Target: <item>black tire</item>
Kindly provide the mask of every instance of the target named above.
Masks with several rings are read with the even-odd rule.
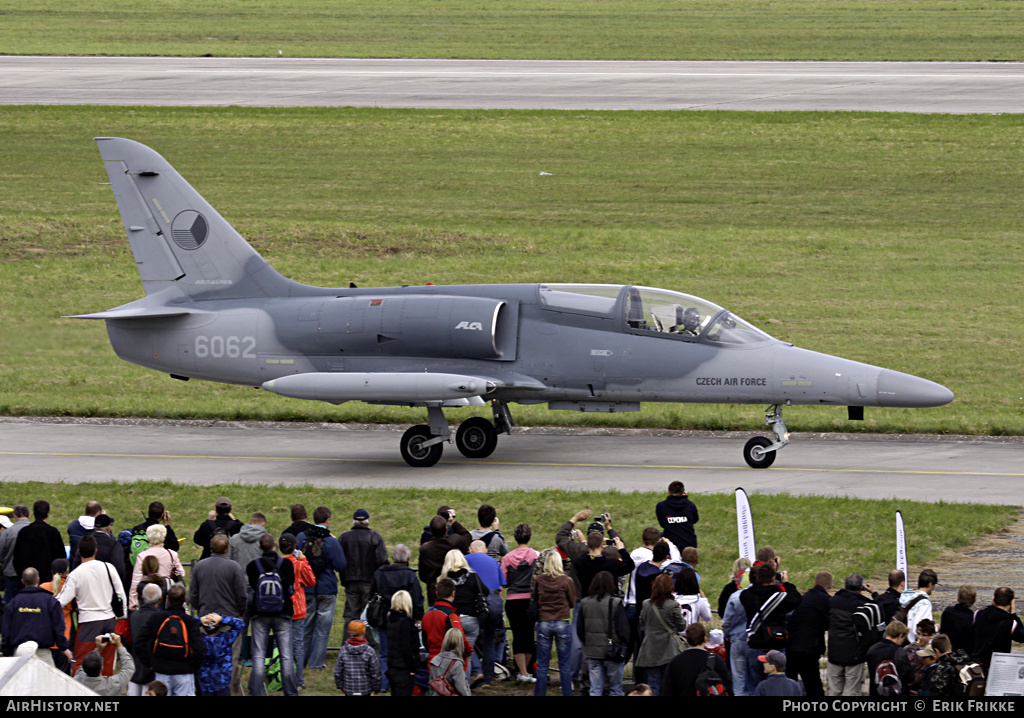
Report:
[[[773,463],[776,457],[777,451],[761,452],[766,447],[771,446],[773,442],[764,437],[754,437],[747,442],[743,452],[745,461],[751,468],[762,469],[770,467]],[[754,452],[755,448],[759,450],[756,458]]]
[[[403,435],[400,444],[401,457],[412,467],[427,467],[435,465],[441,457],[443,450],[443,443],[439,443],[423,448],[420,445],[433,437],[428,425],[416,425],[407,430]]]
[[[461,423],[457,431],[455,443],[459,451],[468,458],[485,458],[491,455],[497,446],[497,432],[493,424],[486,419],[479,417],[472,417]]]

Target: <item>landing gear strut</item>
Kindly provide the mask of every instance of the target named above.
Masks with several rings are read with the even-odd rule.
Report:
[[[759,469],[766,468],[772,465],[776,457],[776,452],[789,443],[789,434],[782,413],[781,405],[776,404],[769,407],[765,416],[765,424],[771,427],[776,436],[776,442],[764,437],[755,437],[749,440],[743,450],[744,459],[750,467]]]
[[[438,462],[443,452],[443,443],[451,440],[451,432],[440,404],[427,406],[429,425],[415,425],[405,432],[400,443],[401,456],[410,466],[421,467],[432,466]],[[514,424],[506,403],[495,399],[492,404],[493,423],[482,417],[472,417],[461,423],[455,435],[455,445],[466,458],[484,458],[492,454],[496,447],[498,433],[510,433]]]

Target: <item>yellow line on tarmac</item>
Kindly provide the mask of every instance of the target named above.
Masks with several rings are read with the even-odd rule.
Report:
[[[114,458],[165,459],[200,459],[223,460],[344,462],[403,463],[396,459],[372,459],[362,458],[253,456],[140,454],[114,453],[43,452],[24,452],[0,451],[0,455],[15,456],[48,456]],[[702,470],[731,470],[742,467],[732,466],[633,464],[569,462],[539,462],[475,460],[472,465],[536,466],[595,468]],[[959,476],[1024,477],[1024,473],[1002,472],[971,472],[880,469],[775,467],[766,471],[774,471],[916,475]]]

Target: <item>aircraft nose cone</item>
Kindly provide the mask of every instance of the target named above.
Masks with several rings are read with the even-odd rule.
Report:
[[[882,370],[878,376],[877,391],[880,406],[903,407],[934,407],[946,405],[955,399],[953,393],[946,387],[937,383],[911,375],[890,370]]]

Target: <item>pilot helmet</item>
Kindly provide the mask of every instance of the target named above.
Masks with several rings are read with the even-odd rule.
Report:
[[[699,326],[700,320],[700,315],[698,310],[693,307],[689,307],[683,312],[680,324],[683,328],[694,333]]]

